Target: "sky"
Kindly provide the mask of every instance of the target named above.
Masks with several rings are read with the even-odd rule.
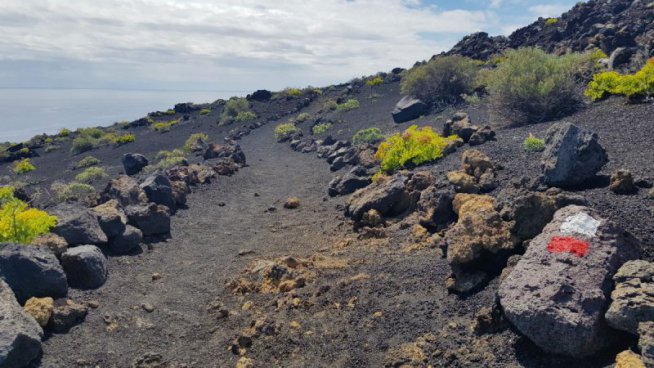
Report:
[[[549,2],[526,0],[275,0],[1,0],[0,8],[0,88],[78,88],[207,91],[252,91],[258,89],[278,90],[286,87],[323,86],[398,67],[410,67],[415,61],[428,59],[434,54],[447,50],[465,35],[473,32],[484,31],[492,35],[505,35],[542,17],[556,17],[570,8],[578,1],[556,0]]]

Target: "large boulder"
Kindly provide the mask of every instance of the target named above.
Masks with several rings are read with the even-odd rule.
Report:
[[[336,176],[329,184],[328,194],[331,196],[344,195],[352,193],[361,188],[368,186],[372,181],[368,171],[365,167],[355,166],[343,176]]]
[[[114,199],[92,208],[92,210],[98,218],[99,223],[101,228],[108,238],[111,239],[121,234],[125,231],[125,226],[127,219],[117,200]]]
[[[41,341],[43,334],[43,330],[34,318],[26,314],[17,301],[10,287],[0,278],[0,367],[7,368],[16,368],[28,366],[28,364],[40,356],[42,350]]]
[[[577,186],[594,177],[599,170],[608,162],[608,156],[604,148],[600,145],[598,135],[569,123],[555,123],[547,130],[546,144],[541,163],[545,183],[550,186],[563,187]]]
[[[425,227],[434,229],[438,231],[443,229],[456,220],[456,215],[453,209],[453,202],[455,194],[451,191],[446,189],[441,189],[435,186],[430,186],[421,192],[419,200],[417,204],[421,213],[420,224]]]
[[[143,236],[164,235],[170,233],[170,214],[168,208],[162,205],[158,205],[154,203],[147,204],[149,205],[131,206],[127,207],[125,210],[129,220],[129,224],[134,226],[142,231]]]
[[[579,357],[591,355],[604,348],[616,334],[611,332],[604,318],[612,286],[611,278],[623,263],[640,256],[639,242],[613,223],[601,217],[594,211],[586,207],[572,205],[558,210],[553,219],[538,236],[534,238],[516,266],[500,285],[499,298],[508,319],[518,330],[546,352]]]
[[[93,245],[84,245],[68,249],[61,257],[61,263],[66,273],[69,284],[73,287],[85,289],[91,289],[100,287],[105,283],[107,276],[107,268],[106,259],[101,250],[97,247]]]
[[[495,200],[492,196],[469,194],[456,194],[453,203],[453,209],[458,215],[458,222],[446,233],[447,253],[447,260],[451,267],[454,275],[454,280],[449,280],[450,288],[460,292],[466,292],[483,280],[483,275],[487,272],[498,272],[505,263],[509,256],[515,253],[518,242],[510,230],[510,224],[502,220],[500,215],[494,208]],[[475,282],[465,282],[466,288],[461,285],[461,279],[469,279],[473,273]]]
[[[155,173],[146,178],[140,185],[140,186],[145,192],[150,202],[163,205],[169,208],[172,213],[174,213],[176,209],[176,202],[174,197],[171,182],[165,175]]]
[[[109,249],[113,252],[117,254],[126,254],[132,251],[139,246],[142,240],[143,236],[142,232],[138,229],[130,225],[127,225],[125,231],[111,240],[109,244]]]
[[[0,279],[4,279],[14,291],[19,302],[23,303],[31,297],[62,297],[67,295],[68,288],[66,276],[58,260],[50,250],[44,248],[12,243],[1,243],[0,248]]]
[[[428,110],[428,106],[422,101],[414,97],[410,96],[404,96],[396,105],[392,112],[392,116],[395,123],[401,123],[413,120],[425,114]]]
[[[92,210],[76,205],[60,205],[49,211],[58,218],[57,224],[52,232],[64,238],[69,245],[90,244],[105,244],[108,240],[107,236],[100,225],[98,217]]]
[[[615,284],[615,288],[611,294],[612,302],[605,316],[609,325],[617,329],[629,332],[637,335],[639,322],[654,321],[654,264],[643,260],[633,260],[625,263],[613,277]]]
[[[149,164],[147,158],[141,154],[135,153],[128,153],[122,156],[122,162],[126,175],[134,175],[140,172],[143,168]]]
[[[110,181],[102,194],[103,201],[107,201],[114,199],[118,201],[122,207],[133,205],[143,204],[147,203],[147,196],[136,180],[128,176],[119,176],[118,178]]]
[[[270,100],[272,97],[272,92],[271,92],[267,90],[258,90],[248,95],[247,94],[246,98],[251,101],[257,101],[264,102]]]
[[[389,179],[381,181],[367,187],[359,190],[351,197],[346,209],[346,215],[356,221],[361,220],[363,214],[374,208],[382,215],[401,212],[406,209],[407,195],[405,188],[406,177],[402,176],[395,176]]]

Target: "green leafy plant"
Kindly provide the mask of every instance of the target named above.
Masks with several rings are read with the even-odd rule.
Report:
[[[288,96],[293,97],[298,97],[302,95],[302,90],[301,90],[297,88],[288,88],[285,90],[285,94]]]
[[[158,132],[162,133],[169,132],[173,126],[177,125],[180,121],[176,119],[177,120],[173,120],[165,122],[158,122],[152,125],[151,124],[151,129]]]
[[[409,165],[417,166],[441,158],[446,147],[456,141],[457,136],[443,137],[434,132],[431,127],[427,126],[419,128],[415,125],[411,126],[401,134],[397,133],[389,137],[379,145],[375,157],[380,163],[382,171],[389,173],[408,166]]]
[[[380,141],[384,139],[384,137],[380,129],[375,127],[370,128],[362,129],[355,133],[352,140],[354,144],[375,143]]]
[[[332,124],[330,123],[319,123],[321,124],[314,125],[312,128],[312,132],[315,136],[316,135],[322,134],[328,131],[332,126]]]
[[[534,122],[540,122],[565,116],[577,110],[581,102],[581,97],[576,85],[576,76],[579,75],[581,66],[585,65],[586,55],[576,54],[561,56],[548,54],[537,48],[525,48],[516,50],[509,50],[503,54],[506,60],[498,65],[496,69],[485,71],[480,78],[481,83],[485,85],[489,93],[490,102],[497,114],[509,121],[511,125],[522,125]]]
[[[209,115],[211,113],[211,109],[205,108],[203,109],[201,109],[199,113],[201,115]]]
[[[159,151],[155,157],[158,160],[175,157],[181,157],[185,158],[186,156],[185,152],[183,150],[179,149],[175,149],[171,151],[162,150],[164,151]]]
[[[412,95],[429,104],[448,104],[460,101],[463,94],[471,94],[475,87],[475,81],[480,67],[480,63],[468,58],[460,56],[445,56],[436,58],[423,65],[415,67],[408,71],[401,81],[400,87],[403,94]]]
[[[290,123],[285,123],[277,125],[274,130],[274,134],[276,141],[280,142],[284,141],[288,139],[293,135],[301,131],[294,124],[289,122]]]
[[[333,99],[329,99],[325,101],[323,107],[324,109],[332,111],[337,109],[338,107],[338,103]]]
[[[384,80],[381,76],[377,76],[373,78],[366,81],[366,84],[369,86],[376,86],[381,85],[384,81]]]
[[[27,244],[31,243],[33,239],[40,235],[47,233],[56,225],[57,218],[48,214],[49,213],[34,208],[30,208],[28,204],[18,199],[14,195],[15,188],[8,186],[0,187],[0,242],[11,242]]]
[[[239,112],[237,116],[233,120],[238,123],[248,122],[256,119],[257,115],[250,111],[246,111],[242,112]]]
[[[51,185],[50,189],[53,193],[56,200],[60,202],[75,201],[82,201],[86,200],[95,194],[96,192],[94,187],[88,184],[74,182],[67,184],[60,182],[56,182]]]
[[[238,98],[234,97],[227,101],[224,108],[220,118],[219,125],[225,125],[230,124],[237,120],[241,121],[245,121],[255,119],[256,117],[249,109],[249,102],[244,98]],[[254,118],[251,117],[254,115]]]
[[[302,113],[301,113],[297,116],[296,121],[302,123],[300,122],[304,122],[312,118],[311,114],[304,112]]]
[[[340,111],[348,111],[356,109],[360,107],[360,102],[356,99],[348,99],[347,101],[337,105],[337,110]]]
[[[201,150],[203,145],[207,143],[209,136],[205,133],[193,133],[186,141],[184,147],[184,151],[191,152],[195,151],[199,149]]]
[[[62,147],[59,145],[54,144],[50,144],[46,146],[45,145],[44,151],[45,153],[49,153],[60,149]]]
[[[90,136],[79,136],[74,138],[72,143],[71,150],[72,154],[77,154],[85,152],[93,149],[98,146],[98,140]]]
[[[114,132],[111,132],[104,135],[100,140],[118,146],[119,146],[136,141],[136,136],[133,134],[118,134]]]
[[[28,158],[25,158],[15,163],[13,168],[13,172],[18,175],[30,172],[36,170],[36,167],[32,164]]]
[[[545,143],[544,139],[540,139],[534,136],[530,133],[528,137],[524,140],[523,145],[524,149],[529,152],[542,152],[545,148]]]
[[[88,183],[92,182],[96,180],[107,178],[108,176],[104,168],[98,167],[87,167],[84,171],[75,176],[75,181],[83,183]]]
[[[100,164],[101,162],[100,160],[93,156],[87,156],[75,163],[75,168],[77,169],[82,168],[86,168]]]
[[[58,132],[58,136],[61,137],[68,137],[72,133],[69,129],[63,128]]]
[[[559,19],[557,18],[547,18],[545,21],[545,25],[547,26],[551,26],[556,25],[559,21]]]
[[[624,75],[613,71],[600,73],[595,75],[585,91],[585,95],[589,97],[594,101],[602,99],[609,95],[621,95],[626,97],[631,102],[639,101],[645,98],[654,96],[654,58],[651,58],[641,70],[633,74]]]

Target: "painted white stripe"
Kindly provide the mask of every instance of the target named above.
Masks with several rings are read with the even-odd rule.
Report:
[[[580,212],[576,214],[568,217],[563,223],[560,228],[561,232],[567,235],[584,235],[589,237],[593,237],[596,233],[601,221],[597,220],[584,212]]]

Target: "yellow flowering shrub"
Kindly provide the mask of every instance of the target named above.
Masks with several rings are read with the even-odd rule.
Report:
[[[621,95],[626,97],[631,100],[652,96],[654,96],[654,58],[651,58],[642,69],[634,74],[623,75],[614,71],[599,73],[594,75],[593,79],[584,93],[593,100],[598,100],[603,98],[608,95]]]
[[[434,132],[431,127],[427,126],[419,128],[415,125],[411,126],[401,134],[397,133],[389,137],[381,143],[375,155],[376,159],[381,162],[381,170],[385,172],[391,172],[409,165],[417,166],[425,163],[430,162],[442,157],[444,149],[456,140],[458,136],[443,137]]]
[[[14,197],[14,188],[7,186],[5,187],[0,187],[0,242],[14,242],[28,244],[37,236],[48,232],[56,225],[57,218],[54,216],[50,216],[47,212],[32,208],[29,208],[28,204]]]

